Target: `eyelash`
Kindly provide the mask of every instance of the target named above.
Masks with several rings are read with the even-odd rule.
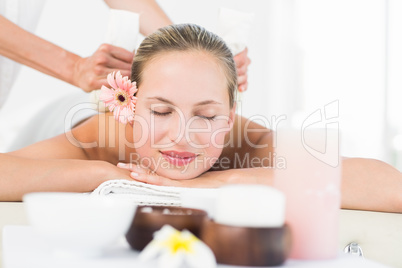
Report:
[[[171,112],[161,113],[154,110],[151,110],[151,114],[153,114],[157,116],[166,116],[171,114]]]
[[[151,110],[151,114],[158,116],[167,116],[171,114],[172,112],[161,113],[154,110]],[[210,121],[214,121],[216,117],[216,116],[207,117],[205,116],[198,115],[198,117],[209,120]]]
[[[209,120],[210,121],[214,121],[216,116],[207,117],[205,116],[201,116],[199,115],[198,117]]]

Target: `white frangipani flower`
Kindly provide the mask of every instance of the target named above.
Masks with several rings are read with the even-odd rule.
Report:
[[[143,250],[139,256],[140,261],[145,261],[157,258],[158,263],[158,267],[168,268],[189,267],[212,268],[216,267],[216,262],[215,257],[211,249],[200,240],[187,230],[179,231],[169,225],[165,225],[158,231],[154,233],[154,238]]]

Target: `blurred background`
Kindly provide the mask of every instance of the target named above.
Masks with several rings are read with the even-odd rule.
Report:
[[[255,14],[255,20],[247,42],[252,63],[249,68],[249,89],[242,95],[241,114],[248,117],[265,116],[268,120],[285,115],[287,123],[296,126],[314,112],[331,110],[341,130],[341,152],[343,156],[376,158],[387,162],[402,170],[402,105],[402,15],[402,1],[394,0],[211,0],[198,1],[178,0],[161,0],[158,2],[175,23],[190,22],[199,24],[212,31],[216,31],[219,7],[224,7]],[[56,0],[47,1],[37,28],[36,34],[81,56],[90,56],[104,40],[108,21],[108,8],[102,0]],[[7,103],[0,113],[0,152],[4,152],[21,127],[28,122],[34,113],[61,96],[80,90],[62,82],[23,66]]]

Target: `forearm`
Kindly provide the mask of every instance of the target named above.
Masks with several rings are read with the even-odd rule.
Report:
[[[353,209],[374,211],[395,212],[402,213],[402,173],[393,167],[379,160],[358,158],[344,158],[342,163],[341,194],[341,208],[346,209]],[[221,177],[227,177],[227,182],[232,183],[249,183],[273,185],[274,175],[274,169],[268,168],[250,168],[246,169],[242,169],[222,171]]]
[[[394,212],[402,212],[402,173],[391,166],[383,162],[374,159],[352,158],[345,158],[342,163],[342,208],[352,209],[367,210]]]
[[[162,10],[155,0],[105,0],[106,3],[110,8],[126,10],[138,13],[140,14],[140,32],[146,36],[152,33],[156,30],[162,27],[172,24],[172,21],[168,17],[166,13]]]
[[[258,184],[270,186],[273,186],[274,182],[274,169],[265,167],[256,167],[252,168],[232,169],[218,171],[206,172],[203,176],[210,176],[222,182],[223,186],[225,184]]]
[[[68,51],[26,31],[5,18],[0,16],[0,44],[0,54],[22,64],[26,65],[39,71],[64,81],[71,84],[76,85],[73,79],[73,73],[75,64],[80,58],[79,56]]]
[[[71,192],[89,192],[93,190],[105,180],[104,165],[109,163],[98,161],[76,160],[70,159],[62,160],[32,159],[12,156],[5,154],[0,154],[0,201],[20,201],[23,195],[30,192],[54,191]]]

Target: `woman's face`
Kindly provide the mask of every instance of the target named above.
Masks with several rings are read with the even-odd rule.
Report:
[[[226,76],[217,61],[209,53],[196,51],[187,52],[169,52],[159,55],[147,64],[142,75],[142,81],[137,94],[138,98],[135,113],[135,120],[133,126],[136,153],[140,156],[141,164],[147,166],[161,176],[176,179],[186,179],[193,178],[208,170],[221,154],[226,133],[230,131],[233,124],[234,114],[234,108],[230,110]]]

